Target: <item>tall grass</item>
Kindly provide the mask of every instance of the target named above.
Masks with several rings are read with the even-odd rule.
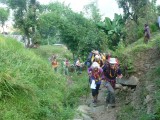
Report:
[[[83,87],[85,86],[84,81],[85,83],[85,77],[80,78],[74,81],[74,85],[69,86],[66,77],[58,73],[54,73],[48,61],[44,60],[37,49],[37,54],[32,50],[28,49],[24,49],[22,45],[14,40],[7,38],[0,37],[0,95],[0,119],[3,120],[64,120],[72,118],[74,115],[74,108],[77,102],[79,97],[83,94]]]

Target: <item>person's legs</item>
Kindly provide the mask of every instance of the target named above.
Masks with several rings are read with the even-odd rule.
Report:
[[[111,93],[110,91],[107,91],[106,103],[109,104],[110,104],[110,101],[111,97],[110,99]]]
[[[79,66],[76,66],[76,70],[77,74],[79,74],[80,68]]]
[[[144,38],[144,43],[147,44],[149,39],[146,35]]]
[[[106,86],[108,90],[107,98],[106,99],[106,103],[111,104],[115,104],[115,94],[114,89],[111,84],[110,82],[107,82]],[[112,84],[113,84],[113,83],[112,82]]]
[[[57,72],[57,67],[56,68],[55,66],[54,71]]]
[[[82,72],[82,67],[80,67],[79,69],[80,75]]]
[[[96,103],[96,89],[92,89],[92,91],[93,103]]]
[[[101,84],[96,84],[96,92],[95,99],[97,103],[99,91],[100,85]]]
[[[68,69],[69,68],[65,67],[65,75],[68,75]]]

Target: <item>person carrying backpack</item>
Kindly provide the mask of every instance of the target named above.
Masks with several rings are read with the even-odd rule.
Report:
[[[87,67],[88,69],[90,67],[92,63],[91,60],[93,54],[94,53],[90,52],[85,63],[85,64]]]
[[[93,103],[96,105],[98,98],[99,90],[101,83],[101,79],[103,71],[102,68],[100,68],[99,64],[97,62],[93,62],[90,68],[88,68],[88,73],[90,80],[90,88],[92,89]]]
[[[58,57],[54,56],[52,60],[52,66],[55,72],[57,72],[58,64],[58,62],[56,58]]]
[[[101,68],[103,66],[103,62],[100,57],[99,55],[95,55],[95,57],[93,61],[93,62],[97,62],[100,66]]]
[[[103,68],[103,73],[105,77],[106,83],[105,87],[106,86],[108,90],[108,94],[106,99],[107,100],[105,101],[113,107],[115,107],[115,92],[114,92],[116,81],[116,77],[121,78],[123,77],[121,76],[123,76],[119,67],[118,68],[116,64],[117,64],[116,58],[110,58],[109,61],[109,65],[107,62]]]
[[[77,74],[82,74],[82,63],[80,62],[80,58],[78,58],[76,62],[76,66]]]

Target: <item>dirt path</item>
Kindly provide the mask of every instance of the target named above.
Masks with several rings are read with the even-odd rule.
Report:
[[[74,120],[116,120],[116,114],[118,111],[119,107],[119,103],[116,98],[116,107],[114,108],[108,106],[105,101],[107,92],[106,86],[105,88],[103,84],[102,84],[100,88],[101,90],[99,91],[98,102],[96,106],[94,106],[94,104],[92,102],[93,99],[91,93],[90,94],[87,98],[86,100],[86,98],[82,98],[81,103],[81,105],[79,105],[77,115],[76,115]]]

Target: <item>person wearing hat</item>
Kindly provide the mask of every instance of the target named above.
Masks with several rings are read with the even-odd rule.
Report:
[[[90,88],[92,89],[93,103],[97,103],[98,96],[99,92],[99,90],[101,83],[101,79],[103,71],[102,67],[101,69],[98,63],[97,62],[93,62],[91,66],[88,70],[88,74],[90,79]]]
[[[122,74],[120,68],[116,66],[117,63],[116,58],[110,58],[109,60],[109,64],[107,63],[103,68],[103,73],[105,77],[106,82],[106,86],[108,90],[108,95],[106,101],[106,102],[112,106],[113,107],[115,107],[115,94],[114,92],[116,81],[117,76],[118,78],[122,78],[123,75]]]
[[[103,61],[101,59],[100,55],[95,55],[95,57],[93,61],[93,62],[97,62],[100,66],[101,68],[103,65]]]

